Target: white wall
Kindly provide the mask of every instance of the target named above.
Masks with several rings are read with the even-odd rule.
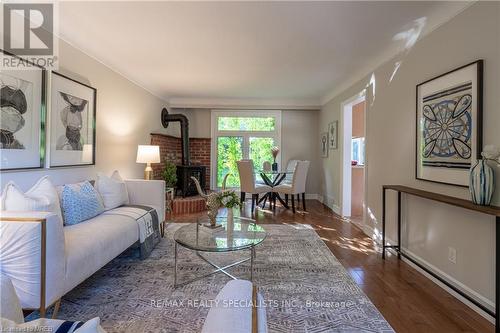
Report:
[[[59,48],[60,72],[70,77],[97,88],[97,123],[96,165],[91,167],[79,167],[47,169],[36,171],[10,172],[4,172],[0,174],[2,188],[8,181],[13,180],[23,188],[27,189],[39,178],[44,175],[49,175],[56,184],[78,181],[95,177],[96,172],[102,171],[108,173],[116,169],[120,170],[123,176],[129,178],[142,178],[144,166],[135,163],[137,144],[148,144],[150,140],[149,135],[152,131],[161,128],[160,115],[163,106],[167,106],[166,102],[151,94],[87,55],[60,40]]]
[[[320,166],[319,162],[319,135],[317,131],[318,126],[319,112],[316,110],[282,110],[282,138],[281,140],[282,160],[285,164],[289,159],[297,159],[310,160],[311,164],[306,189],[308,194],[318,194],[320,190],[319,181]],[[174,108],[169,112],[185,114],[189,121],[189,129],[190,137],[207,138],[211,137],[211,109],[182,109]],[[180,136],[180,131],[179,126],[174,124],[167,129],[167,133],[171,135]]]
[[[424,37],[407,53],[397,57],[374,70],[373,74],[376,81],[374,92],[369,86],[367,105],[367,155],[368,171],[367,206],[369,210],[365,228],[368,232],[381,230],[381,188],[383,184],[401,184],[468,199],[469,195],[466,188],[415,180],[415,87],[418,83],[478,59],[485,59],[484,88],[484,144],[500,144],[500,93],[500,43],[499,39],[500,25],[500,3],[481,3],[475,4],[436,30]],[[494,304],[494,218],[427,200],[404,196],[403,216],[408,229],[404,233],[404,244],[407,249],[448,276],[460,283],[484,303]],[[341,150],[336,150],[323,162],[321,180],[322,192],[331,208],[340,205],[340,162]],[[326,104],[320,112],[320,125],[340,118],[341,103],[365,88],[371,79],[371,73]],[[388,221],[389,237],[395,240],[395,194],[388,197]],[[452,264],[448,259],[448,247],[455,247],[457,251],[457,264]],[[403,62],[394,79],[390,81],[396,60]],[[493,204],[500,205],[500,189],[498,180]],[[500,177],[500,173],[497,167],[495,176]]]

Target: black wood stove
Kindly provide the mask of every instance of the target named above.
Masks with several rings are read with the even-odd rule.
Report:
[[[182,143],[181,152],[182,152],[181,165],[177,165],[177,190],[183,197],[195,195],[197,194],[197,190],[191,178],[194,177],[198,180],[203,190],[206,185],[206,167],[199,165],[190,165],[189,138],[189,126],[188,119],[183,114],[170,114],[166,108],[162,108],[161,119],[163,127],[167,128],[170,122],[180,122],[181,128],[181,139]]]

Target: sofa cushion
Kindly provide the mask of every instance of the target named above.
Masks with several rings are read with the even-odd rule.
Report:
[[[115,170],[110,178],[102,173],[98,173],[97,178],[95,185],[103,200],[105,210],[109,210],[120,206],[129,203],[129,199],[127,190],[126,185],[119,173]]]
[[[104,207],[99,194],[89,182],[85,182],[78,190],[69,185],[65,185],[62,192],[61,202],[64,219],[64,223],[67,225],[73,225],[89,219],[96,216],[104,211]]]
[[[139,240],[139,229],[135,220],[126,216],[118,215],[105,215],[101,214],[91,219],[75,225],[67,226],[64,229],[66,258],[66,268],[65,293],[72,289],[129,247]]]
[[[13,182],[9,182],[4,188],[1,199],[1,206],[2,210],[15,211],[40,211],[53,213],[59,216],[62,222],[61,208],[59,201],[59,197],[55,187],[47,175],[39,180],[33,187],[26,192],[24,192]]]

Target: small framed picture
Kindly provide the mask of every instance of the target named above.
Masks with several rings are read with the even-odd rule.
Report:
[[[51,105],[49,114],[50,128],[49,155],[50,167],[78,166],[95,164],[96,132],[96,96],[97,92],[95,88],[75,80],[56,72],[52,72],[51,81]]]
[[[426,81],[416,86],[416,126],[416,179],[468,187],[470,168],[480,156],[482,144],[482,102],[483,61],[479,60]]]
[[[328,139],[329,139],[328,143],[329,149],[337,149],[338,147],[338,142],[337,144],[338,136],[338,121],[334,121],[334,122],[329,123],[328,128]]]
[[[322,132],[320,136],[321,154],[322,157],[324,158],[328,157],[328,132]]]
[[[24,59],[23,62],[30,64],[32,69],[26,70],[17,70],[1,69],[0,74],[1,106],[0,133],[0,170],[4,171],[24,169],[43,168],[45,161],[44,147],[45,135],[45,86],[46,70]],[[0,58],[20,58],[4,51],[0,50]]]

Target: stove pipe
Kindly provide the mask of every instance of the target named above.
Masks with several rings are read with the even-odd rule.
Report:
[[[167,128],[170,122],[180,122],[181,128],[182,152],[182,165],[186,166],[190,165],[189,140],[189,125],[188,120],[186,116],[181,114],[170,114],[166,108],[162,108],[161,121],[164,128]]]

